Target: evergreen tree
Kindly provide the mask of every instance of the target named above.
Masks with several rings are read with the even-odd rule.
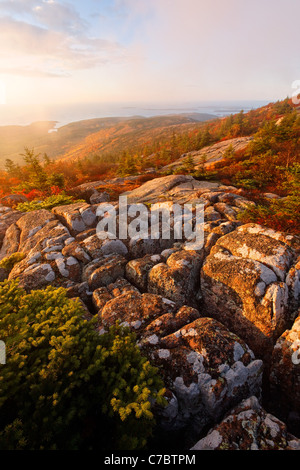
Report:
[[[5,169],[8,175],[14,177],[20,177],[21,173],[21,169],[19,165],[14,163],[11,159],[6,159],[5,164]]]
[[[234,159],[235,155],[234,148],[233,150],[233,146],[231,143],[226,149],[223,155],[224,160],[228,160],[229,161]]]
[[[195,167],[194,159],[192,155],[193,154],[188,154],[188,156],[184,159],[183,163],[183,167],[184,171],[189,172],[187,173],[192,173],[194,171]]]
[[[20,155],[22,155],[27,166],[28,170],[30,174],[30,183],[32,183],[34,187],[41,190],[45,190],[47,187],[47,175],[44,170],[40,162],[39,158],[39,154],[35,155],[34,149],[30,150],[27,146],[25,149],[25,153]]]
[[[205,174],[206,171],[205,166],[206,162],[207,164],[207,158],[208,158],[206,153],[202,155],[201,154],[200,163],[200,170],[202,174]]]
[[[46,167],[53,163],[53,162],[47,154],[48,153],[44,153],[43,159],[44,161],[44,167]]]
[[[138,173],[135,158],[129,152],[125,151],[124,151],[120,160],[118,168],[118,174],[121,176],[130,176],[137,175]]]
[[[208,127],[207,126],[202,136],[201,145],[202,148],[209,145],[212,141],[212,137],[211,135]]]

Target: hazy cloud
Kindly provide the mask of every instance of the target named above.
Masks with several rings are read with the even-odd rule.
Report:
[[[22,0],[12,0],[1,3],[0,14],[0,42],[1,72],[20,75],[53,76],[67,76],[73,70],[83,70],[97,67],[108,62],[123,61],[126,55],[121,45],[116,42],[99,37],[89,37],[87,33],[89,29],[87,21],[81,17],[72,4],[59,2],[54,0],[44,0],[40,2],[34,2]],[[32,21],[9,16],[7,12],[18,10],[19,14],[31,15]]]
[[[74,33],[86,30],[89,26],[87,21],[81,17],[72,4],[68,3],[60,3],[54,0],[44,0],[32,8],[32,13],[35,19],[41,24],[53,30],[73,32]]]
[[[0,13],[2,12],[6,14],[15,13],[22,14],[27,12],[30,11],[33,6],[37,4],[37,0],[1,0],[0,7]]]
[[[300,2],[292,0],[253,0],[249,2],[238,0],[153,0],[138,0],[120,0],[141,15],[150,3],[148,14],[144,13],[144,19],[139,33],[149,67],[161,82],[169,78],[169,91],[173,90],[173,96],[181,96],[191,100],[195,94],[187,90],[191,83],[204,91],[198,95],[211,99],[223,97],[230,99],[234,95],[240,98],[254,96],[265,98],[276,95],[276,90],[283,89],[283,96],[290,92],[290,83],[300,75],[298,55]]]
[[[70,73],[63,71],[61,73],[57,70],[56,72],[53,72],[45,70],[39,70],[41,69],[31,67],[24,64],[24,66],[22,67],[11,67],[13,68],[5,67],[6,68],[1,67],[1,73],[3,74],[12,75],[16,75],[25,77],[56,78],[60,78],[69,77]]]
[[[50,87],[61,89],[61,97],[68,93],[74,97],[93,100],[96,93],[107,99],[169,100],[254,99],[284,98],[290,91],[291,83],[300,78],[300,69],[298,57],[300,3],[296,0],[252,0],[248,2],[238,0],[24,0],[0,0],[0,72],[30,77],[71,77],[66,87],[64,80],[60,88],[55,80],[23,81],[45,86],[47,99]],[[23,79],[14,77],[21,85]]]

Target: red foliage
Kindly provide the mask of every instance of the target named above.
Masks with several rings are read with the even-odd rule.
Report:
[[[41,198],[45,197],[45,194],[43,192],[36,189],[32,189],[29,193],[25,193],[23,190],[23,195],[30,201],[35,200],[33,199]]]
[[[57,195],[61,194],[63,190],[57,186],[52,186],[51,189],[51,195]]]

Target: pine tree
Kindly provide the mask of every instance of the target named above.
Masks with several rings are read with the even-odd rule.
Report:
[[[34,149],[30,150],[29,148],[25,147],[25,153],[20,155],[24,156],[23,157],[29,171],[30,175],[30,183],[32,183],[34,187],[40,190],[45,190],[47,187],[47,175],[44,170],[40,162],[39,158],[40,154],[35,155]]]
[[[118,174],[121,176],[130,176],[137,175],[138,173],[136,163],[136,159],[128,152],[124,151],[120,160],[118,167]]]
[[[226,149],[223,155],[223,159],[229,161],[234,159],[235,155],[234,149],[232,144],[230,144]]]
[[[209,129],[207,126],[202,136],[201,143],[201,148],[202,148],[209,145],[212,141],[212,137],[209,131]]]
[[[194,159],[192,155],[193,154],[188,154],[188,156],[184,159],[183,164],[183,168],[186,172],[191,173],[194,171],[195,167]]]
[[[44,161],[44,167],[46,167],[53,163],[53,162],[47,154],[48,153],[44,153],[43,159]]]
[[[207,162],[207,158],[208,158],[206,153],[202,155],[201,154],[200,163],[200,170],[202,174],[205,174],[206,170],[205,169],[205,165]]]
[[[11,159],[6,159],[5,164],[5,170],[9,176],[16,177],[20,177],[21,173],[21,170],[19,165],[14,163]]]

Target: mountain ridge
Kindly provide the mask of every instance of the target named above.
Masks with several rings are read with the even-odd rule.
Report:
[[[38,121],[26,126],[0,126],[0,167],[4,167],[5,159],[10,159],[17,163],[22,163],[22,155],[25,147],[34,148],[36,153],[46,154],[53,159],[58,159],[65,156],[67,152],[69,158],[74,152],[77,159],[78,153],[77,145],[81,149],[85,149],[84,154],[90,155],[90,150],[86,148],[86,144],[85,140],[94,137],[98,132],[102,133],[106,130],[108,134],[114,131],[114,127],[131,123],[132,132],[136,132],[135,125],[139,126],[139,136],[143,134],[143,127],[149,139],[149,128],[155,131],[163,127],[167,128],[173,125],[179,127],[182,125],[195,125],[208,120],[216,119],[216,116],[205,113],[183,113],[181,114],[173,114],[162,116],[145,117],[139,116],[94,118],[71,122],[61,127],[55,128],[57,121]],[[100,134],[98,145],[91,152],[102,150],[102,138],[108,138]]]

